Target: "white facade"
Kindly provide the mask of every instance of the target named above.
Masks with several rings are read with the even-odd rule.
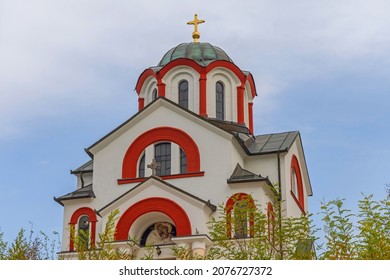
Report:
[[[139,240],[141,248],[156,232],[156,228],[160,227],[156,238],[161,237],[160,244],[164,250],[155,258],[170,258],[170,247],[172,243],[185,244],[198,252],[204,252],[213,243],[208,237],[207,221],[218,214],[216,205],[228,203],[229,199],[238,194],[251,195],[255,201],[263,206],[265,212],[268,203],[276,203],[268,184],[276,184],[281,188],[284,212],[290,216],[298,216],[307,212],[307,196],[312,193],[299,132],[291,132],[254,136],[252,111],[253,99],[256,95],[253,79],[249,73],[244,73],[230,61],[212,60],[205,66],[187,57],[181,57],[160,67],[147,69],[141,74],[136,87],[139,99],[139,110],[137,114],[87,149],[92,161],[71,172],[77,176],[77,190],[54,199],[64,206],[62,254],[70,254],[75,249],[70,237],[69,227],[80,228],[80,218],[87,216],[91,242],[95,242],[99,232],[103,231],[107,218],[111,211],[118,209],[121,216],[117,222],[116,246],[125,245],[128,238]],[[152,176],[152,170],[146,166],[159,157],[157,146],[161,143],[165,144],[159,163],[169,167],[167,173]],[[180,107],[179,84],[183,81],[187,82],[187,108]],[[219,107],[215,88],[218,82],[223,84],[223,97]],[[218,119],[217,113],[222,107],[224,119]],[[299,178],[292,180],[292,172],[298,172]],[[161,228],[171,235],[164,239]],[[239,179],[238,172],[247,176],[245,180]]]

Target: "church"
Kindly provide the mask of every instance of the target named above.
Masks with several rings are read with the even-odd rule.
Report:
[[[258,96],[254,79],[250,72],[240,69],[222,48],[200,40],[198,25],[205,21],[195,18],[187,23],[194,26],[191,43],[181,43],[167,51],[156,66],[149,67],[141,73],[135,86],[138,102],[138,113],[84,150],[92,159],[70,172],[77,177],[77,185],[74,191],[54,198],[63,208],[62,250],[59,255],[66,255],[76,259],[75,246],[70,229],[87,231],[90,245],[96,242],[104,229],[109,215],[114,210],[119,210],[119,218],[115,223],[115,247],[127,246],[129,239],[137,240],[140,254],[146,245],[156,246],[155,259],[172,259],[172,245],[184,245],[197,254],[204,255],[213,243],[209,235],[208,220],[218,215],[218,205],[224,205],[226,214],[232,215],[243,200],[250,198],[250,202],[261,205],[266,213],[272,211],[277,199],[269,186],[276,186],[281,194],[283,215],[295,217],[308,213],[308,196],[313,195],[300,134],[297,130],[270,134],[254,134],[253,101]],[[227,238],[245,238],[237,227],[226,226]],[[254,225],[246,220],[244,226],[250,228]]]

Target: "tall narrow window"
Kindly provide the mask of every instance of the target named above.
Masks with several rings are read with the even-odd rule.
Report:
[[[181,148],[180,151],[180,173],[182,174],[187,173],[187,158],[183,150]]]
[[[234,206],[234,229],[235,233],[234,237],[237,238],[244,238],[248,236],[248,206],[246,201],[237,201]]]
[[[157,94],[157,89],[154,89],[152,93],[152,101],[156,99],[157,99],[158,95]]]
[[[85,248],[88,248],[89,246],[89,226],[90,222],[89,221],[89,217],[85,215],[86,216],[81,216],[78,223],[78,236],[79,246],[81,246]]]
[[[179,83],[179,105],[187,109],[188,109],[188,82],[185,80],[184,80]]]
[[[161,143],[156,145],[155,146],[155,156],[156,162],[160,164],[159,168],[157,170],[157,176],[171,175],[171,144],[169,143]]]
[[[143,154],[139,162],[138,173],[138,177],[141,178],[145,177],[145,154]]]
[[[297,157],[293,155],[291,163],[291,193],[294,200],[295,200],[302,212],[305,212],[304,203],[304,198],[305,200],[304,193],[302,176],[301,174],[299,164]]]
[[[299,197],[298,192],[298,187],[297,176],[294,168],[291,168],[291,190],[295,197],[297,198]]]
[[[224,112],[224,87],[222,83],[221,82],[217,82],[216,85],[216,118],[219,120],[223,120],[225,119]]]

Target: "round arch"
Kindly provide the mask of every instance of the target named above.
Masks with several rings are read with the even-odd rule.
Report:
[[[122,172],[122,178],[136,178],[137,174],[137,162],[141,154],[147,146],[160,141],[164,141],[173,142],[180,146],[184,151],[187,157],[187,173],[200,172],[200,155],[199,150],[194,140],[185,132],[176,128],[170,127],[158,127],[145,132],[135,139],[128,149],[123,159]]]
[[[168,216],[173,222],[176,228],[176,232],[177,236],[182,236],[191,235],[192,231],[191,228],[191,224],[188,216],[184,209],[175,202],[169,199],[164,198],[160,197],[152,197],[140,201],[134,204],[127,209],[120,218],[118,222],[116,227],[115,240],[128,240],[128,234],[131,227],[136,220],[143,215],[150,212],[160,212]]]
[[[251,196],[245,193],[237,193],[233,195],[227,200],[225,209],[226,211],[226,226],[227,236],[228,238],[232,238],[232,212],[234,212],[234,208],[237,202],[242,201],[246,201],[248,204],[247,208],[248,207],[253,207],[254,209],[255,205],[253,199]],[[249,233],[252,238],[254,235],[254,214],[251,210],[249,213]]]
[[[93,209],[87,207],[84,207],[77,209],[72,215],[70,219],[69,225],[72,230],[70,232],[70,242],[69,249],[70,251],[74,251],[74,242],[75,236],[71,235],[75,233],[76,225],[78,221],[81,216],[88,216],[91,224],[91,230],[90,234],[91,244],[95,244],[96,229],[96,225],[97,219],[96,214]]]

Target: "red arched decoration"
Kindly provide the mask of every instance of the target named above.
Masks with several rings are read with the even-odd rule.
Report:
[[[142,134],[131,144],[126,153],[123,160],[122,171],[122,178],[136,178],[137,174],[137,163],[140,156],[146,147],[156,142],[165,141],[173,142],[179,145],[184,151],[187,157],[187,173],[200,172],[200,155],[199,150],[194,140],[185,132],[176,128],[170,127],[158,127],[145,132]]]
[[[230,238],[232,237],[232,227],[231,222],[232,214],[231,212],[233,211],[235,203],[239,201],[246,200],[250,205],[250,207],[255,207],[254,202],[251,196],[245,193],[238,193],[231,196],[226,203],[226,208],[227,222],[226,226],[227,232],[227,237]],[[249,215],[250,236],[253,237],[254,235],[254,215],[252,211]]]
[[[202,73],[204,67],[203,67],[193,60],[186,58],[180,58],[172,61],[167,64],[159,71],[157,75],[162,79],[165,75],[168,72],[172,69],[178,66],[187,66],[194,69],[196,71],[200,74]]]
[[[228,69],[234,73],[241,83],[241,87],[239,88],[237,89],[238,91],[243,90],[241,88],[245,88],[245,82],[248,81],[250,85],[253,98],[256,94],[256,91],[254,81],[252,75],[250,74],[246,76],[235,64],[229,61],[221,60],[217,60],[212,62],[206,67],[200,65],[193,60],[186,58],[180,58],[172,61],[167,64],[161,69],[156,73],[151,68],[147,69],[142,73],[138,79],[136,87],[136,91],[138,94],[140,93],[145,81],[152,76],[157,80],[158,90],[158,96],[165,96],[165,86],[166,86],[163,82],[164,77],[169,71],[178,66],[186,66],[191,68],[198,72],[200,76],[199,83],[200,88],[199,97],[199,102],[200,106],[199,113],[202,116],[207,116],[206,91],[206,76],[209,72],[215,68],[219,67]],[[238,110],[243,111],[242,105],[240,105],[242,101],[240,95],[238,102],[239,103]],[[141,100],[138,108],[143,109],[142,101]],[[242,95],[242,93],[238,94]]]
[[[145,70],[144,70],[139,77],[135,88],[138,95],[140,94],[142,88],[144,83],[148,78],[152,76],[153,77],[157,80],[157,76],[155,72],[151,69],[150,68]]]
[[[254,80],[252,74],[248,74],[247,79],[247,80],[249,83],[251,90],[252,98],[254,98],[257,94],[255,85]]]
[[[89,220],[91,224],[91,230],[90,234],[91,238],[91,244],[95,244],[96,229],[96,225],[97,219],[96,215],[93,209],[86,207],[82,207],[75,211],[72,215],[69,224],[71,228],[75,229],[78,221],[80,217],[85,215],[89,217]],[[70,236],[70,244],[69,249],[70,251],[74,251],[74,236]]]
[[[294,199],[297,203],[303,213],[305,213],[304,202],[304,196],[303,183],[300,168],[298,160],[296,156],[294,155],[292,156],[291,165],[291,170],[294,170],[296,175],[297,181],[298,197],[296,197],[292,191],[293,190],[290,191]],[[292,172],[290,170],[290,174],[291,186],[293,185],[292,179],[293,180],[292,176]]]
[[[128,240],[129,231],[132,225],[138,218],[147,213],[152,212],[160,212],[166,214],[170,218],[171,218],[176,228],[176,232],[177,236],[184,236],[192,234],[191,225],[190,221],[187,214],[184,209],[175,202],[171,200],[165,198],[159,197],[152,197],[140,201],[134,204],[127,209],[120,218],[117,224],[116,229],[115,240]]]
[[[275,241],[275,214],[273,206],[271,202],[268,202],[267,209],[267,215],[268,233],[268,238],[270,242],[274,245]]]
[[[206,73],[208,73],[215,68],[220,67],[228,69],[232,71],[237,77],[240,81],[242,85],[245,85],[246,76],[245,75],[235,64],[229,61],[221,60],[217,60],[212,62],[206,67]]]

